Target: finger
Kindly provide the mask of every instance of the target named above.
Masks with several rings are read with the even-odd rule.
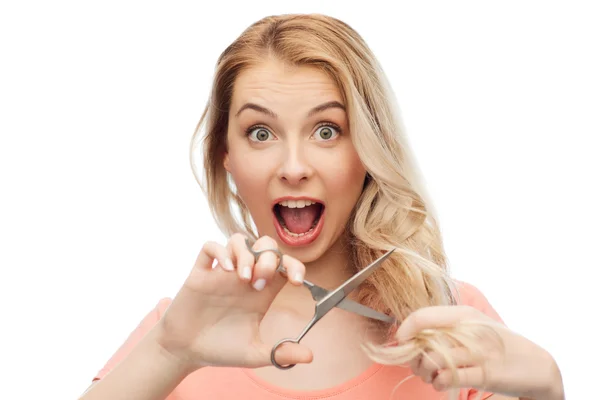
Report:
[[[284,366],[292,364],[305,364],[313,361],[313,355],[311,350],[307,347],[301,344],[295,343],[285,343],[279,346],[275,352],[275,360],[280,366]],[[263,350],[263,356],[268,358],[268,364],[271,364],[271,355],[272,347],[264,345]]]
[[[402,323],[398,329],[396,336],[401,343],[411,339],[418,333],[426,329],[432,329],[451,326],[462,320],[469,319],[477,319],[479,311],[472,307],[468,306],[432,306],[419,309],[409,315]]]
[[[283,265],[286,271],[287,279],[288,277],[289,282],[295,285],[302,285],[304,279],[305,273],[305,268],[304,264],[300,261],[288,255],[283,255]]]
[[[252,279],[252,272],[255,260],[253,255],[249,250],[246,243],[246,237],[241,234],[233,234],[228,243],[228,248],[235,265],[237,268],[237,273],[242,280],[249,281]]]
[[[195,263],[195,267],[202,269],[208,269],[213,268],[213,263],[216,259],[218,263],[222,268],[226,268],[226,265],[233,265],[228,252],[226,248],[219,244],[213,241],[209,241],[204,244],[197,258]]]
[[[280,256],[274,252],[265,250],[277,250],[277,243],[271,238],[267,236],[262,236],[253,246],[254,251],[265,251],[258,258],[254,266],[252,282],[253,280],[253,287],[257,290],[262,290],[266,286],[267,282],[271,280],[280,262]]]
[[[453,382],[453,376],[451,371],[447,369],[439,371],[437,375],[433,380],[432,387],[438,391],[445,391],[452,388],[471,388],[484,389],[485,378],[482,367],[472,367],[468,368],[461,368],[456,371],[457,375],[457,382]]]
[[[440,370],[447,369],[451,367],[459,368],[470,367],[476,365],[477,361],[475,356],[468,350],[464,348],[454,348],[446,350],[446,356],[443,356],[440,352],[430,351],[425,353],[422,357],[420,364],[413,371],[416,375],[420,376],[425,382],[430,383],[435,379]]]
[[[415,375],[416,375],[416,371],[418,371],[419,370],[423,355],[421,354],[419,354],[411,360],[410,360],[408,364],[410,369],[412,370]]]

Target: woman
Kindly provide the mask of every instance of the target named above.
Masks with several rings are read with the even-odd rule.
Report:
[[[355,31],[337,19],[316,15],[267,17],[250,27],[219,57],[211,98],[192,141],[192,155],[200,129],[206,124],[204,144],[204,188],[217,223],[230,238],[227,244],[205,243],[191,272],[174,300],[162,299],[96,377],[82,399],[334,399],[391,398],[440,399],[440,392],[459,387],[458,398],[513,398],[560,399],[564,397],[558,366],[546,351],[504,327],[500,318],[477,289],[448,277],[439,230],[421,189],[395,114],[385,78],[369,48]],[[312,315],[315,303],[301,283],[304,278],[332,289],[392,247],[398,248],[355,294],[353,300],[395,317],[401,326],[390,326],[338,309],[324,317],[299,344],[285,344],[274,353],[277,364],[298,364],[288,371],[274,368],[270,359],[271,347],[282,338],[297,336]],[[286,276],[275,272],[279,258],[267,251],[255,260],[244,239],[252,238],[254,250],[280,249]]]

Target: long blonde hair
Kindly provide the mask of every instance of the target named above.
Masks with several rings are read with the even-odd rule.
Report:
[[[400,321],[413,311],[426,306],[457,304],[456,291],[449,276],[439,228],[423,189],[418,171],[409,149],[388,82],[374,55],[362,38],[346,23],[328,16],[311,14],[271,16],[252,24],[224,51],[218,59],[210,98],[192,139],[190,158],[194,175],[206,194],[211,211],[221,230],[228,236],[237,231],[256,236],[249,212],[239,197],[223,166],[228,118],[234,82],[239,72],[264,61],[269,55],[293,65],[311,65],[328,74],[338,86],[348,113],[350,133],[357,152],[368,172],[363,191],[346,229],[355,266],[367,265],[391,247],[398,248],[389,261],[366,282],[360,294],[361,303],[395,316]],[[407,361],[415,351],[426,346],[422,340],[417,344],[391,350],[387,347],[371,354],[382,363],[386,358],[394,363]],[[195,150],[200,144],[203,148],[204,179],[200,178],[195,165]],[[203,127],[206,135],[199,138]],[[430,343],[434,338],[430,334],[427,339]]]

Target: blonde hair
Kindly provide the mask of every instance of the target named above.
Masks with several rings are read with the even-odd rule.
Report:
[[[223,166],[228,119],[233,87],[236,77],[241,71],[264,61],[269,55],[292,65],[311,65],[328,74],[338,86],[347,110],[350,133],[356,150],[368,173],[363,191],[346,228],[352,260],[355,266],[367,265],[391,247],[398,248],[389,261],[367,281],[359,295],[362,303],[402,320],[414,310],[431,305],[452,305],[457,303],[453,282],[449,275],[439,228],[426,196],[393,102],[394,97],[385,76],[374,55],[364,41],[349,25],[332,17],[312,14],[271,16],[252,24],[222,53],[217,62],[211,95],[192,139],[190,158],[194,175],[205,192],[212,213],[221,230],[227,235],[240,232],[256,237],[249,212],[239,197]],[[460,337],[450,331],[439,330],[440,334],[425,334],[401,346],[366,346],[374,360],[384,363],[402,364],[418,353],[446,342],[449,336],[461,342]],[[203,151],[204,179],[200,179],[194,164],[194,150],[200,143],[200,133],[205,124]]]

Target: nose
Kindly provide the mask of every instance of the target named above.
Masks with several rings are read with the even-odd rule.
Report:
[[[309,179],[314,174],[314,170],[308,158],[305,150],[301,144],[295,143],[290,143],[287,147],[281,164],[278,173],[280,179],[292,185],[297,185]]]

